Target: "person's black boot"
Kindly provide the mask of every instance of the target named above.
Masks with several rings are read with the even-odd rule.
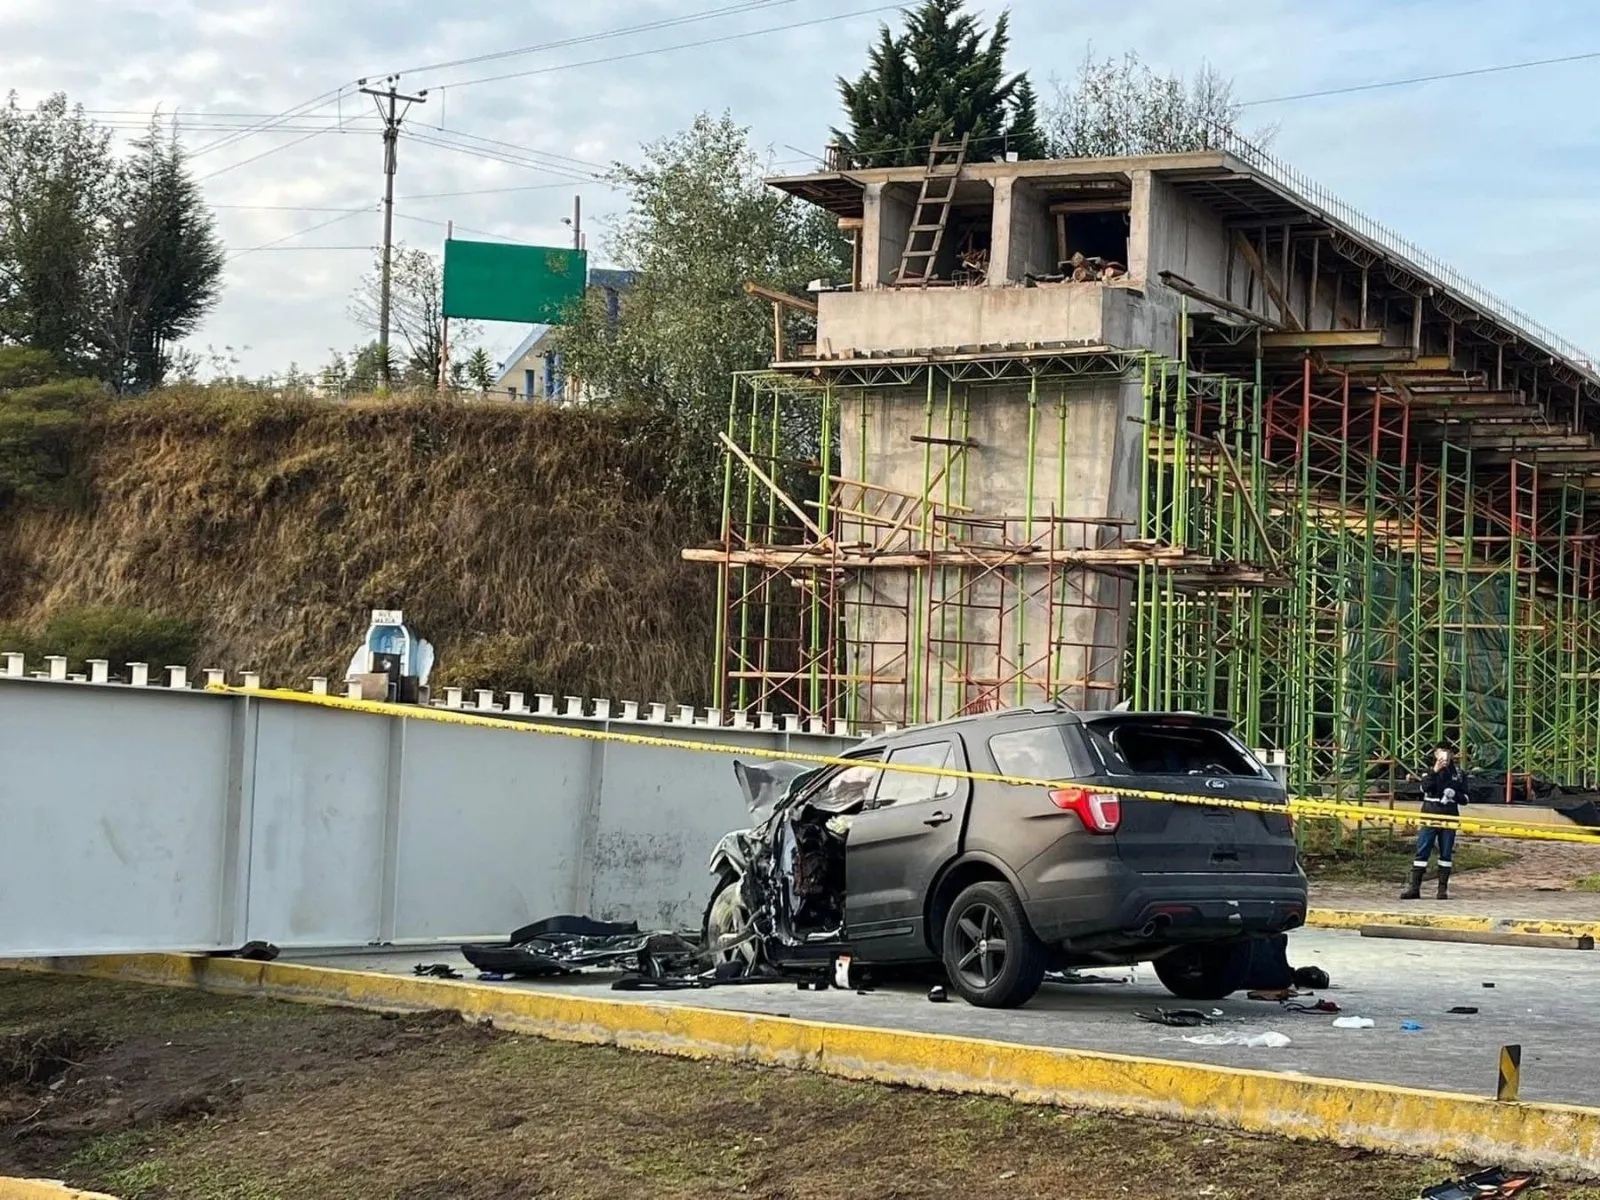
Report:
[[[1442,900],[1449,900],[1448,885],[1452,872],[1451,868],[1445,867],[1440,869],[1438,878],[1437,899]]]
[[[1411,873],[1408,886],[1401,894],[1399,898],[1403,900],[1416,900],[1421,898],[1421,888],[1425,873],[1425,868],[1413,867]]]

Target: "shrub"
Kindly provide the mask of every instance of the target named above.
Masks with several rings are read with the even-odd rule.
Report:
[[[16,500],[44,503],[70,502],[81,494],[76,482],[81,469],[83,441],[90,409],[104,394],[100,385],[89,380],[59,380],[0,392],[0,505]],[[0,378],[4,378],[4,365],[0,363]]]
[[[201,632],[197,622],[136,608],[111,606],[64,609],[51,616],[39,631],[33,632],[17,627],[0,628],[0,650],[18,650],[37,660],[46,655],[64,655],[70,672],[86,671],[87,659],[100,658],[110,661],[113,672],[120,672],[127,662],[145,662],[158,669],[169,664],[189,664],[194,659]]]

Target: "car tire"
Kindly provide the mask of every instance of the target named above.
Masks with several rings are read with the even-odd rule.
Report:
[[[989,1008],[1008,1008],[1023,1005],[1040,990],[1047,964],[1047,949],[1033,931],[1015,891],[1004,882],[981,882],[962,890],[949,909],[942,936],[942,957],[951,986],[971,1005]]]
[[[1171,951],[1154,961],[1155,973],[1165,988],[1177,998],[1192,1001],[1213,1001],[1223,999],[1242,988],[1248,973],[1251,957],[1251,948],[1248,942],[1227,943],[1184,947]]]
[[[715,938],[731,931],[728,923],[730,919],[747,920],[740,888],[741,882],[737,875],[725,874],[719,880],[707,905],[702,921],[702,944],[714,963],[744,961],[746,973],[751,973],[759,965],[761,954],[759,942],[752,939],[724,952],[713,948]]]

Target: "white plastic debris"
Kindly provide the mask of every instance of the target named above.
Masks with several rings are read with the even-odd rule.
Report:
[[[1212,1033],[1185,1036],[1182,1040],[1188,1043],[1203,1046],[1242,1046],[1254,1048],[1280,1048],[1290,1045],[1291,1039],[1286,1035],[1273,1031],[1253,1035],[1241,1033]]]
[[[1373,1019],[1357,1016],[1346,1016],[1337,1018],[1332,1023],[1334,1028],[1349,1029],[1364,1029],[1376,1027]]]

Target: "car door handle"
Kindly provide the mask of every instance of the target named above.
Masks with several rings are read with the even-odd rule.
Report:
[[[936,811],[924,819],[923,823],[928,826],[935,827],[953,820],[952,814],[942,811]]]

